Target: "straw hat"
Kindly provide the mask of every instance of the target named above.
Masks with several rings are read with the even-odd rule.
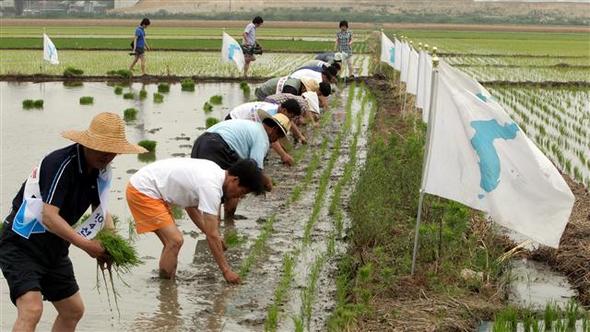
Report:
[[[261,122],[266,119],[270,119],[277,123],[284,134],[286,137],[287,135],[291,125],[290,121],[287,116],[283,115],[285,114],[278,113],[271,117],[268,113],[261,109],[260,108],[257,112]]]
[[[307,108],[312,112],[318,114],[320,114],[319,101],[319,99],[316,92],[306,92],[302,94],[302,96],[306,101],[309,107]]]
[[[315,80],[310,78],[304,77],[300,79],[302,84],[304,85],[307,91],[315,92],[319,91],[319,83]]]
[[[125,133],[125,126],[124,122],[118,115],[113,113],[104,112],[95,116],[92,120],[88,129],[83,131],[71,130],[65,131],[61,133],[64,138],[71,140],[86,147],[97,151],[121,154],[134,154],[148,152],[147,150],[140,146],[129,143],[126,138]]]

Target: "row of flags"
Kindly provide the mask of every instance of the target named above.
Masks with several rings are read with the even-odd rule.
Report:
[[[437,73],[433,74],[433,59],[425,50],[415,50],[408,42],[396,40],[392,41],[382,32],[381,41],[381,61],[400,71],[400,80],[405,83],[406,92],[416,96],[416,107],[422,109],[422,120],[430,126],[421,191],[456,201],[488,214],[493,221],[539,243],[556,248],[571,214],[575,198],[563,178],[551,162],[508,115],[503,108],[478,81],[440,59]],[[436,77],[434,85],[431,81]]]

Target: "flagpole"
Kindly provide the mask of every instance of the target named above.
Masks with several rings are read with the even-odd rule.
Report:
[[[43,41],[43,57],[41,63],[41,72],[44,73],[45,73],[45,62],[44,58],[45,54],[45,43],[46,27],[44,27],[43,30],[43,37],[42,35]]]
[[[411,53],[413,49],[413,41],[410,41],[409,48],[408,59],[408,68],[407,72],[409,76],[410,70],[410,65],[411,63],[410,58],[412,53]],[[407,78],[406,83],[406,92],[405,90],[404,97],[402,107],[402,113],[404,113],[406,104],[406,100],[408,92],[407,91],[409,78]]]
[[[400,46],[402,49],[400,52],[400,65],[399,78],[398,91],[398,95],[401,95],[402,91],[402,85],[401,76],[403,65],[403,49],[402,45],[404,38],[404,36],[400,36]]]
[[[425,150],[423,160],[422,178],[421,183],[419,199],[419,203],[416,223],[414,244],[412,260],[411,275],[414,276],[417,255],[419,236],[419,230],[421,221],[423,201],[425,192],[424,189],[426,182],[427,173],[426,172],[428,164],[430,160],[430,150],[435,118],[435,105],[437,98],[438,76],[438,70],[439,60],[436,54],[437,49],[435,46],[433,49],[432,61],[433,69],[432,74],[430,103],[429,108],[429,119],[427,128]]]
[[[421,41],[418,45],[418,56],[419,54],[418,63],[418,68],[417,72],[418,76],[416,86],[416,93],[414,103],[414,108],[416,113],[418,113],[418,109],[417,104],[418,95],[420,83],[420,71],[421,65],[420,56],[422,49],[422,44]]]
[[[381,32],[380,37],[380,48],[378,66],[378,71],[380,75],[383,75],[383,72],[381,60],[381,53],[383,49],[383,28],[381,28],[380,31]]]

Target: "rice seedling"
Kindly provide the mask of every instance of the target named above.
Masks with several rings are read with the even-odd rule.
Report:
[[[213,104],[212,106],[209,102],[205,102],[204,106],[203,104],[203,109],[205,113],[209,113],[213,111]]]
[[[155,92],[153,95],[153,102],[156,103],[163,103],[164,99],[164,95],[158,92]]]
[[[124,120],[127,121],[131,121],[135,120],[137,115],[138,111],[136,108],[129,108],[124,110]]]
[[[266,221],[262,227],[261,233],[255,241],[249,254],[242,262],[238,274],[243,278],[247,275],[250,269],[255,262],[257,257],[261,255],[266,247],[266,243],[269,237],[273,230],[273,226],[275,219],[275,214],[268,219]]]
[[[188,78],[181,81],[181,91],[188,91],[190,92],[195,91],[195,83],[192,79],[188,79]]]
[[[158,92],[163,93],[168,93],[170,90],[170,85],[167,83],[162,83],[158,84]]]
[[[150,152],[155,152],[156,146],[157,146],[157,142],[152,140],[142,140],[136,144],[140,145],[139,146],[143,147]]]
[[[230,248],[238,247],[239,246],[247,241],[247,237],[244,235],[240,235],[236,230],[232,229],[233,230],[228,230],[224,235],[224,241],[227,247]]]
[[[269,308],[267,312],[267,318],[265,321],[265,331],[276,331],[278,323],[278,317],[279,307],[283,302],[287,293],[287,292],[290,287],[294,273],[295,259],[296,255],[288,254],[283,257],[281,280],[280,278],[277,288],[276,287],[274,294],[274,299],[273,303]]]
[[[206,128],[209,128],[216,124],[220,122],[219,119],[218,119],[214,117],[208,117],[206,120]]]
[[[84,71],[80,69],[73,67],[69,66],[64,70],[63,75],[63,76],[68,77],[73,77],[80,76],[84,74]]]
[[[131,92],[127,92],[123,94],[123,98],[125,99],[129,99],[132,100],[136,98],[135,93],[130,91]]]
[[[114,92],[116,95],[120,95],[123,94],[123,87],[121,86],[115,86],[114,91]]]
[[[80,97],[79,102],[82,105],[90,105],[94,103],[94,98],[90,96],[82,96],[84,97]]]
[[[220,95],[215,95],[210,98],[209,103],[213,105],[221,105],[223,100],[223,97]]]
[[[146,99],[148,95],[147,91],[142,89],[141,91],[140,89],[139,95],[139,99],[142,100]]]

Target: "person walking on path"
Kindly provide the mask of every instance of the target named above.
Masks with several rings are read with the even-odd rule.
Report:
[[[271,144],[286,136],[290,126],[289,119],[281,113],[271,117],[263,112],[258,115],[262,118],[260,123],[242,119],[222,121],[211,127],[196,139],[192,147],[191,158],[207,159],[214,162],[223,169],[227,169],[241,159],[254,159],[258,167],[262,170],[264,169],[264,159]],[[233,219],[239,198],[224,200],[224,219]],[[272,191],[272,181],[270,177],[263,173],[263,183],[266,191]]]
[[[245,28],[243,35],[243,43],[242,45],[245,63],[244,66],[244,77],[247,77],[249,67],[251,62],[256,60],[254,53],[255,49],[257,45],[256,38],[256,29],[263,25],[263,20],[260,16],[256,16]]]
[[[222,200],[238,199],[251,192],[258,195],[264,192],[262,172],[252,159],[244,159],[238,161],[225,170],[210,160],[185,158],[173,158],[157,161],[142,168],[130,178],[126,191],[127,201],[135,222],[138,234],[152,232],[156,234],[164,246],[159,263],[160,278],[171,279],[175,277],[178,261],[178,255],[183,243],[183,235],[175,223],[170,205],[174,205],[184,208],[192,221],[206,236],[209,248],[226,281],[230,283],[240,283],[240,278],[230,267],[223,253],[226,248],[219,231],[219,211]]]
[[[99,262],[102,267],[110,264],[110,258],[100,243],[92,238],[103,227],[114,227],[107,209],[111,180],[110,162],[119,154],[134,154],[147,152],[144,148],[128,143],[125,134],[125,123],[118,115],[111,113],[100,113],[94,117],[88,129],[84,131],[69,130],[61,134],[76,143],[49,153],[31,173],[12,201],[12,210],[5,219],[0,236],[0,267],[9,287],[11,301],[16,305],[18,314],[12,331],[34,331],[42,315],[44,300],[51,301],[58,313],[52,331],[74,331],[84,312],[84,306],[68,253],[70,244],[77,246]],[[77,223],[91,205],[93,214],[75,229],[71,226]]]
[[[145,66],[145,51],[150,49],[147,43],[145,36],[145,30],[151,23],[148,18],[143,18],[139,26],[136,28],[133,42],[132,43],[132,52],[134,55],[134,59],[129,68],[130,71],[133,71],[136,63],[141,59],[141,67],[142,75],[146,75]]]
[[[346,62],[348,69],[348,73],[349,77],[354,79],[355,75],[352,64],[352,50],[353,36],[352,31],[349,30],[348,22],[345,20],[339,22],[340,31],[336,35],[336,41],[335,46],[337,52],[343,53],[343,58],[342,60]]]

